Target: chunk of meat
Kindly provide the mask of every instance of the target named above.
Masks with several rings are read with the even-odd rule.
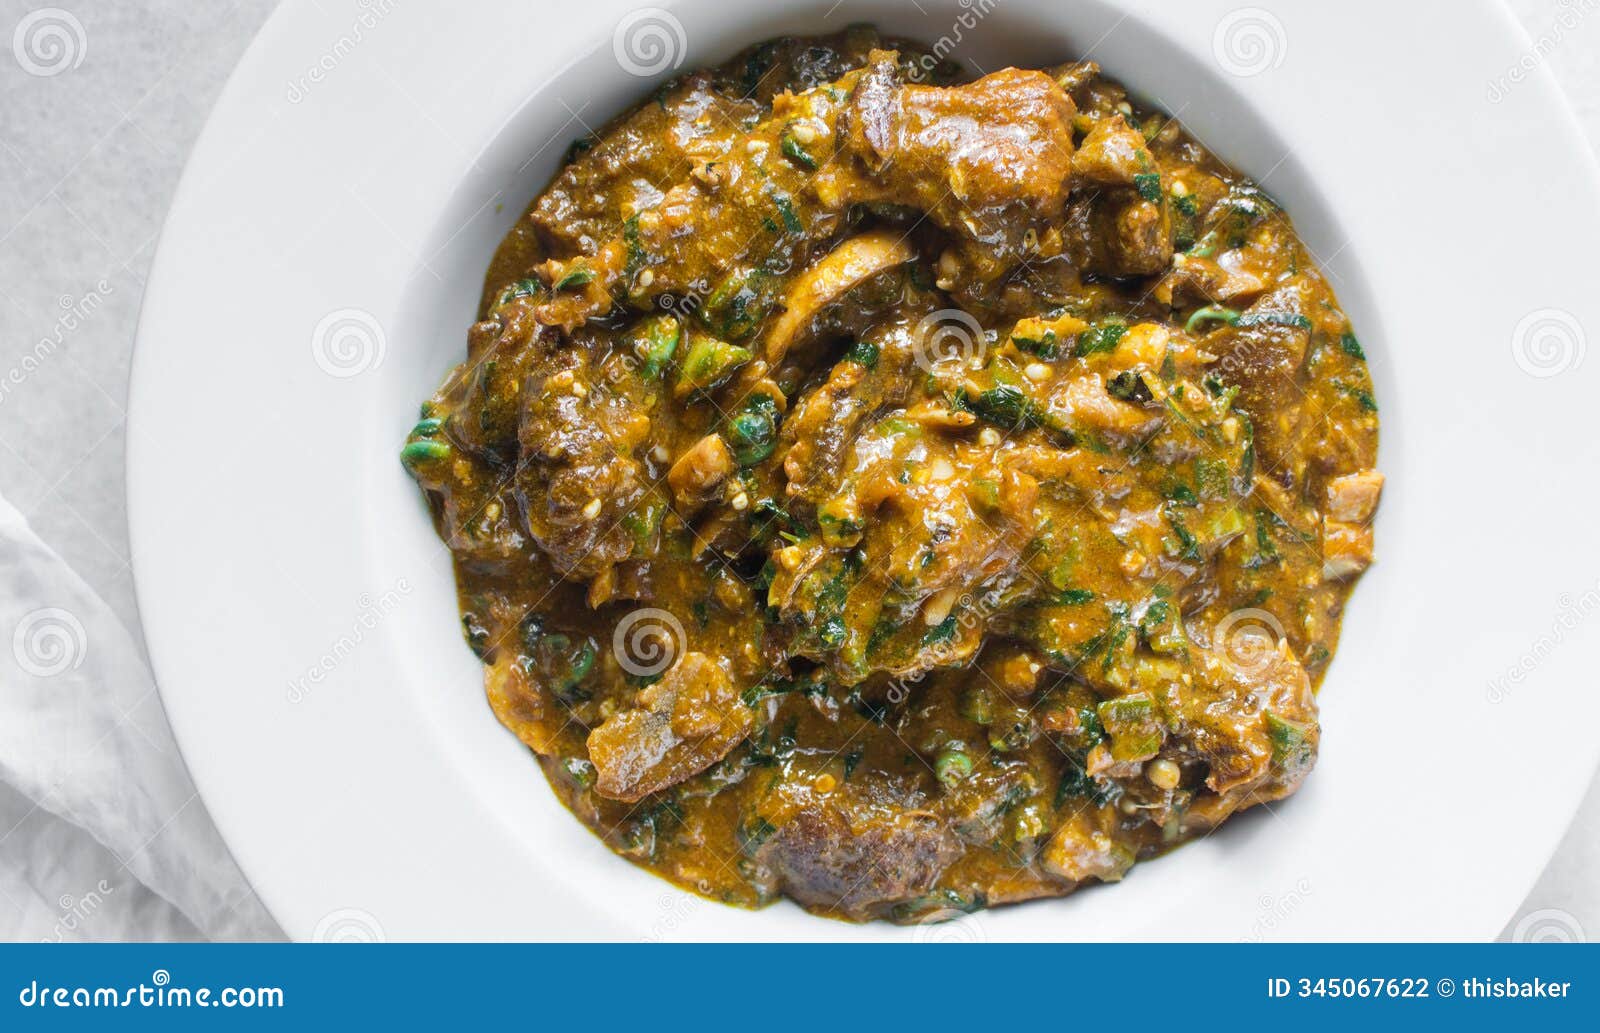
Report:
[[[1126,277],[1152,275],[1162,272],[1171,262],[1173,252],[1168,218],[1165,205],[1147,200],[1131,189],[1111,188],[1073,201],[1065,227],[1067,253],[1075,265],[1085,272],[1114,277]]]
[[[1261,468],[1277,471],[1293,453],[1303,429],[1305,392],[1298,383],[1311,339],[1309,323],[1295,317],[1311,308],[1302,292],[1302,282],[1292,281],[1262,296],[1235,325],[1221,325],[1206,336],[1202,347],[1220,358],[1213,369],[1228,383],[1240,386],[1236,406],[1252,417]]]
[[[1327,515],[1333,520],[1351,523],[1363,523],[1369,521],[1377,506],[1384,482],[1384,476],[1375,470],[1369,469],[1339,477],[1329,482],[1326,489],[1328,502]]]
[[[1159,169],[1147,148],[1143,136],[1119,115],[1098,120],[1072,158],[1075,198],[1067,222],[1068,255],[1084,271],[1118,277],[1152,275],[1165,270],[1173,256],[1171,225]]]
[[[775,871],[788,895],[804,906],[838,912],[855,919],[877,917],[884,908],[929,892],[947,867],[964,853],[959,839],[930,812],[871,805],[865,794],[852,795],[836,792],[827,802],[799,813],[765,842],[755,858]]]
[[[597,771],[596,791],[610,799],[633,802],[683,781],[722,759],[747,735],[753,723],[753,711],[743,703],[730,676],[719,663],[702,653],[688,652],[659,681],[639,693],[636,707],[617,712],[588,736],[588,754]]]
[[[1092,879],[1107,882],[1119,881],[1136,860],[1134,852],[1115,838],[1116,815],[1113,808],[1085,806],[1070,816],[1046,845],[1041,856],[1042,866],[1053,875],[1077,884]]]
[[[688,515],[698,508],[735,468],[734,458],[730,449],[719,434],[708,434],[675,461],[666,478],[675,500],[684,511],[681,515]]]
[[[1070,426],[1128,437],[1134,437],[1150,429],[1161,419],[1160,415],[1135,404],[1114,398],[1107,392],[1104,381],[1099,375],[1089,375],[1059,382],[1049,399],[1048,407],[1051,412],[1063,414]]]
[[[1292,793],[1313,765],[1318,741],[1317,705],[1307,672],[1283,639],[1273,635],[1251,641],[1244,636],[1264,631],[1241,622],[1222,622],[1211,633],[1223,637],[1197,653],[1190,673],[1196,684],[1180,710],[1183,748],[1209,766],[1206,784],[1218,797],[1210,804],[1220,817],[1253,803],[1277,799]],[[1299,730],[1303,741],[1287,754],[1273,730],[1286,724]]]
[[[1030,228],[1037,233],[1061,216],[1073,154],[1071,123],[1077,108],[1059,85],[1043,72],[1005,69],[965,85],[945,88],[900,84],[893,52],[875,52],[839,121],[848,147],[867,167],[869,178],[847,190],[854,200],[889,202],[925,212],[937,225],[956,236],[964,273],[988,283],[1015,263]]]
[[[497,719],[535,753],[545,755],[552,753],[565,722],[549,695],[534,682],[528,670],[519,663],[512,650],[504,650],[496,662],[485,668],[485,687],[488,700]]]
[[[1119,115],[1097,120],[1072,157],[1072,173],[1082,181],[1103,186],[1133,186],[1136,176],[1152,172],[1156,167],[1142,134],[1131,127]]]
[[[515,476],[516,496],[532,535],[561,573],[587,578],[601,577],[631,553],[633,541],[621,522],[646,489],[645,472],[637,454],[650,432],[650,423],[640,404],[623,392],[592,390],[597,379],[589,350],[573,348],[552,354],[530,373],[519,434],[523,457]]]
[[[1370,525],[1330,519],[1323,520],[1323,560],[1322,575],[1325,580],[1341,580],[1363,572],[1373,561],[1374,534]]]

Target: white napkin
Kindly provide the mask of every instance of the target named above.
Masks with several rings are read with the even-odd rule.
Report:
[[[239,872],[205,810],[177,751],[149,671],[130,635],[103,601],[36,536],[16,509],[0,497],[0,940],[277,939],[283,936]]]

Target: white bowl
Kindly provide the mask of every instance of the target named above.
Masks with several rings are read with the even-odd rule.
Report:
[[[1590,527],[1600,442],[1589,421],[1600,362],[1583,363],[1584,329],[1600,325],[1591,259],[1600,224],[1592,162],[1546,74],[1522,74],[1527,41],[1497,5],[1273,2],[1269,11],[1219,2],[801,0],[750,7],[696,0],[638,16],[613,0],[550,12],[521,2],[414,5],[288,2],[271,19],[229,83],[184,177],[150,280],[134,363],[128,465],[136,580],[152,658],[183,754],[221,831],[269,908],[296,938],[351,927],[392,938],[625,938],[902,939],[930,933],[826,922],[785,903],[754,913],[701,901],[614,856],[559,805],[527,752],[493,720],[459,626],[448,557],[396,455],[420,401],[459,358],[492,248],[556,168],[568,142],[637,101],[667,75],[708,64],[771,34],[831,32],[857,20],[952,47],[980,70],[1093,57],[1132,90],[1164,107],[1282,202],[1332,280],[1368,351],[1383,419],[1380,468],[1390,477],[1376,532],[1381,559],[1356,592],[1323,693],[1323,757],[1301,793],[1133,872],[1123,884],[974,916],[935,935],[1011,939],[1490,938],[1530,887],[1569,819],[1600,751],[1590,657],[1600,642],[1600,538]]]

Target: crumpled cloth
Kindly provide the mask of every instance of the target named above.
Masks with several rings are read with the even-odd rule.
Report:
[[[151,674],[131,636],[109,608],[34,532],[16,509],[0,497],[0,939],[22,941],[280,939],[283,935],[242,876],[206,812],[176,748]]]

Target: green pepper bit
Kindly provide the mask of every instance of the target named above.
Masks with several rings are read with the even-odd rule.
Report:
[[[453,450],[447,442],[423,439],[410,441],[403,448],[400,455],[402,463],[411,470],[416,470],[425,465],[448,458]]]
[[[634,355],[639,361],[639,371],[644,377],[652,379],[658,377],[670,363],[681,341],[682,329],[676,318],[669,315],[658,315],[645,320],[630,335]]]
[[[769,458],[776,448],[779,417],[775,400],[765,393],[754,394],[740,412],[731,418],[724,433],[740,466],[753,466]]]
[[[1187,333],[1195,333],[1203,323],[1215,321],[1225,323],[1230,326],[1237,325],[1241,314],[1236,310],[1222,306],[1205,306],[1196,310],[1185,323],[1184,328]]]
[[[946,788],[953,788],[971,775],[974,767],[973,760],[964,750],[953,745],[947,747],[940,752],[935,763],[935,775]]]
[[[706,334],[692,334],[687,353],[683,361],[676,390],[680,396],[695,392],[704,393],[720,385],[738,368],[754,358],[751,351]]]

